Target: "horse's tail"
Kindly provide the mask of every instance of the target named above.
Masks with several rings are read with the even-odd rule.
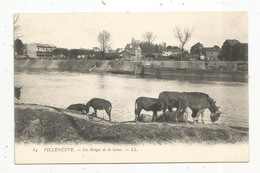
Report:
[[[135,100],[135,116],[137,113],[137,102]]]
[[[109,109],[109,121],[111,121],[111,114],[112,108],[112,104],[110,104]]]
[[[137,110],[138,106],[137,103],[137,99],[135,102],[135,120],[137,123],[137,115],[138,117],[137,113],[138,114]]]
[[[111,113],[112,109],[112,103],[109,108],[109,112]]]

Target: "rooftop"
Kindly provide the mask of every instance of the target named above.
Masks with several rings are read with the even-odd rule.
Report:
[[[228,39],[224,42],[228,42],[230,45],[234,45],[241,42],[237,41],[239,40],[234,39]]]

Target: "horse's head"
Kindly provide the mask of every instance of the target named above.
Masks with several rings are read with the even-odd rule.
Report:
[[[221,112],[219,110],[220,107],[217,107],[216,105],[216,101],[215,101],[212,99],[211,98],[210,105],[209,109],[211,113],[210,118],[212,122],[213,123],[217,122],[219,119]]]
[[[221,114],[221,112],[219,110],[214,113],[211,113],[210,118],[212,123],[214,123],[218,121]]]
[[[86,112],[88,115],[89,111],[89,105],[83,103],[83,104],[85,107]]]

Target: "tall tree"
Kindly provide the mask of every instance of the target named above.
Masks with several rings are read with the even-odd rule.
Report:
[[[21,40],[20,39],[16,39],[14,42],[14,51],[19,55],[23,55],[24,51],[24,46]]]
[[[143,38],[145,41],[146,42],[150,45],[151,44],[152,44],[154,40],[155,40],[157,36],[154,34],[152,33],[154,32],[145,32],[147,33],[143,34]]]
[[[100,44],[100,49],[103,56],[105,55],[105,53],[110,47],[111,36],[109,32],[105,30],[104,30],[100,32],[98,36],[98,40]]]
[[[178,27],[175,27],[174,31],[175,35],[176,38],[180,41],[181,45],[182,54],[181,55],[181,61],[183,58],[184,52],[184,48],[185,44],[189,41],[192,35],[193,29],[183,29],[183,31],[180,31],[182,30]]]
[[[193,54],[198,54],[203,53],[203,44],[199,42],[197,43],[191,47],[190,52]]]
[[[147,33],[143,34],[143,38],[147,44],[148,48],[148,53],[152,53],[153,51],[153,42],[156,38],[157,36],[152,32],[145,32]]]

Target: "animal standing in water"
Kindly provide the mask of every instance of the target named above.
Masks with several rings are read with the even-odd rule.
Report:
[[[105,110],[107,114],[109,117],[109,121],[111,121],[111,116],[112,104],[108,101],[104,99],[98,98],[94,98],[92,99],[88,102],[87,102],[85,106],[86,106],[86,113],[89,113],[89,107],[92,107],[94,110],[96,118],[97,116],[97,110]]]

